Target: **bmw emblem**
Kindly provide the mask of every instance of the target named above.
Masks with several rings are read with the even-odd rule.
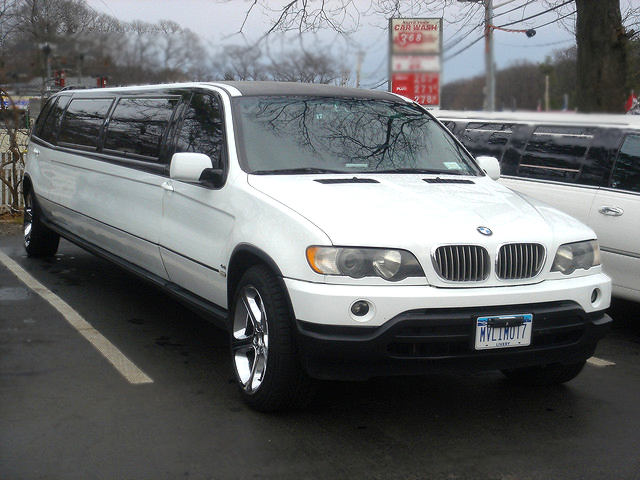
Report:
[[[479,227],[477,227],[477,231],[482,234],[486,236],[491,236],[493,232],[492,231],[492,230],[487,227],[481,226]]]

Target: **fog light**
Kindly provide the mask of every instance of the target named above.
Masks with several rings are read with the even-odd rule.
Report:
[[[598,290],[597,288],[593,290],[591,296],[591,303],[594,305],[599,298],[600,294],[599,288]]]
[[[356,301],[351,307],[351,311],[353,315],[360,317],[364,316],[368,314],[370,309],[368,302],[360,300],[361,301]]]

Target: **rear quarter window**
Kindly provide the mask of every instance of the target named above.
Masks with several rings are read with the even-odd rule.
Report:
[[[50,98],[45,104],[40,113],[34,125],[32,133],[37,136],[40,136],[45,120],[49,113],[53,105],[57,102],[57,98]]]
[[[37,135],[41,139],[53,144],[55,144],[58,130],[60,126],[60,122],[63,114],[70,100],[70,96],[62,96],[57,98],[55,104],[52,105]]]

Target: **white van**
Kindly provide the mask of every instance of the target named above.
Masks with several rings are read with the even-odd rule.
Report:
[[[604,271],[612,277],[614,296],[640,302],[640,172],[640,117],[632,115],[615,115],[523,112],[460,112],[443,110],[435,113],[474,155],[490,155],[500,160],[502,175],[500,182],[513,189],[543,201],[575,217],[595,230],[600,243]]]
[[[230,332],[232,364],[243,398],[257,410],[272,410],[302,403],[309,395],[310,378],[363,379],[378,375],[417,374],[434,371],[499,369],[516,381],[538,384],[566,382],[577,375],[609,326],[610,279],[601,271],[598,243],[593,231],[570,216],[526,198],[495,182],[500,170],[494,158],[475,161],[460,143],[422,107],[389,93],[306,84],[222,82],[68,91],[51,97],[35,125],[28,151],[25,179],[25,247],[30,257],[55,254],[59,235],[146,278],[194,306],[204,310]]]

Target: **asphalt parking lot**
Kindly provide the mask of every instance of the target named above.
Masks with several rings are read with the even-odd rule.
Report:
[[[561,387],[533,389],[509,385],[499,373],[454,376],[434,375],[416,378],[377,379],[361,383],[324,383],[309,410],[269,415],[254,412],[245,407],[233,383],[226,335],[156,288],[63,240],[58,256],[48,260],[26,258],[18,235],[0,236],[0,251],[90,324],[73,327],[66,317],[38,294],[0,262],[0,480],[29,479],[326,479],[640,479],[640,305],[616,301],[610,315],[616,320],[613,332],[599,344],[596,358],[575,381]],[[111,361],[89,342],[87,338],[102,338],[133,365],[126,378]]]

